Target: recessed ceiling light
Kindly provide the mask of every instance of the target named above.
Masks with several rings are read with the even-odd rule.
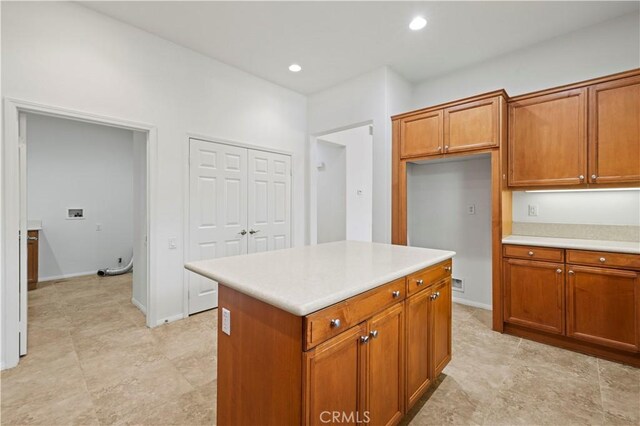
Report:
[[[298,72],[302,70],[302,67],[299,65],[297,64],[293,64],[289,66],[289,70],[292,72]]]
[[[415,31],[419,30],[423,28],[427,25],[427,21],[425,18],[418,16],[413,19],[410,23],[409,27],[410,29]]]

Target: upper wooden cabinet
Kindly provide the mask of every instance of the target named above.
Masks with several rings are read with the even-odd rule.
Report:
[[[501,129],[504,122],[503,113],[506,109],[506,95],[502,90],[483,95],[404,114],[392,118],[399,123],[399,148],[401,158],[408,158],[425,157],[481,149],[499,147],[502,133]]]
[[[586,174],[586,143],[587,139],[586,102],[586,89],[575,89],[531,98],[509,104],[509,142],[508,146],[509,162],[509,186],[539,186],[578,185],[585,182]]]
[[[537,187],[584,186],[598,184],[627,184],[640,183],[640,74],[638,70],[547,91],[519,96],[509,101],[508,185],[512,187]]]
[[[640,181],[640,75],[630,78],[622,79],[595,85],[589,88],[589,183],[616,183]]]

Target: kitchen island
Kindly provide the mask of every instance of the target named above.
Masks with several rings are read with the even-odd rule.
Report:
[[[396,424],[427,389],[451,358],[451,260],[455,252],[375,243],[344,241],[262,253],[186,263],[187,269],[219,282],[217,424],[222,425],[287,425],[341,423]]]

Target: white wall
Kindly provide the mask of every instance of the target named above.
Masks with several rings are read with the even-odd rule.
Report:
[[[347,198],[346,191],[347,169],[347,151],[345,146],[320,140],[317,142],[316,161],[312,167],[316,167],[317,173],[317,242],[321,243],[345,240],[347,236]],[[323,167],[317,168],[322,163]]]
[[[579,224],[608,225],[629,225],[640,226],[640,190],[633,191],[593,191],[559,192],[529,192],[519,191],[513,192],[513,222],[542,223]],[[528,205],[534,205],[538,207],[538,216],[528,216]]]
[[[640,16],[634,14],[608,21],[528,47],[440,77],[430,79],[416,85],[413,100],[414,108],[419,108],[503,88],[512,96],[589,79],[640,67]]]
[[[465,293],[454,292],[453,296],[458,301],[480,307],[491,309],[492,300],[491,293],[492,274],[491,261],[491,167],[490,158],[485,156],[478,158],[417,165],[410,164],[408,171],[407,193],[408,207],[408,245],[413,246],[452,250],[457,253],[453,261],[453,277],[464,279]],[[467,209],[469,205],[475,205],[475,215],[468,214]]]
[[[293,245],[304,244],[305,216],[306,100],[304,96],[270,83],[73,3],[51,2],[2,2],[2,95],[14,98],[157,126],[158,143],[157,158],[150,159],[159,172],[152,179],[157,200],[154,213],[156,223],[155,234],[150,236],[151,252],[156,259],[155,286],[157,293],[155,323],[181,318],[184,313],[184,225],[188,147],[187,133],[194,133],[293,152]],[[168,241],[173,237],[179,242],[177,249],[169,250]]]
[[[133,198],[132,202],[133,210],[133,256],[134,264],[133,275],[132,302],[146,314],[147,296],[147,206],[147,146],[146,135],[141,132],[133,132]]]
[[[132,254],[133,234],[133,131],[39,115],[29,114],[27,118],[28,219],[42,221],[43,228],[40,232],[39,249],[39,279],[42,281],[96,273],[98,269],[118,265],[118,258],[122,258],[124,263],[128,262]],[[85,220],[67,220],[67,208],[84,208]],[[97,230],[98,223],[103,230]]]
[[[373,170],[373,137],[369,125],[354,128],[322,136],[322,140],[329,141],[346,147],[346,184],[343,180],[342,185],[346,187],[346,239],[356,241],[372,241],[373,196],[372,192]]]

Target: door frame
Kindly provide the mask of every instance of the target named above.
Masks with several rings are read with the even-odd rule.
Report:
[[[322,136],[366,126],[371,126],[375,133],[374,120],[365,121],[341,127],[312,134],[309,137],[309,152],[308,156],[309,160],[309,170],[308,174],[309,178],[308,188],[309,200],[309,212],[308,216],[309,220],[308,231],[310,245],[317,245],[317,190],[318,172],[316,167],[318,139],[322,139]],[[372,167],[374,166],[373,161],[373,145],[372,148]],[[372,241],[373,239],[373,220],[372,222]],[[372,191],[373,194],[373,186]]]
[[[190,174],[191,170],[190,157],[190,143],[192,139],[212,143],[222,144],[237,147],[290,156],[291,158],[291,195],[290,199],[291,221],[290,226],[291,238],[291,247],[294,247],[295,233],[294,223],[296,214],[293,209],[294,199],[294,193],[296,186],[293,178],[295,171],[295,164],[296,155],[290,151],[264,146],[241,142],[189,132],[188,131],[183,150],[184,165],[183,184],[183,248],[183,263],[189,262],[190,232]],[[185,319],[189,316],[189,277],[190,271],[183,269],[183,313]]]
[[[155,250],[151,249],[156,239],[157,169],[158,158],[157,128],[153,125],[81,111],[11,98],[4,98],[3,125],[3,158],[0,162],[0,184],[2,188],[2,195],[0,199],[0,212],[2,216],[2,225],[0,229],[0,276],[2,283],[2,299],[0,315],[1,340],[2,346],[0,369],[11,368],[19,364],[20,295],[19,286],[10,283],[20,283],[19,251],[20,241],[15,238],[19,231],[22,212],[19,204],[20,196],[19,182],[22,170],[17,162],[20,142],[19,129],[19,117],[21,113],[38,114],[143,132],[147,137],[146,143],[147,179],[146,193],[147,215],[147,307],[146,324],[150,327],[155,325],[157,316],[155,279],[156,275],[156,261]],[[26,240],[26,235],[21,238]]]

